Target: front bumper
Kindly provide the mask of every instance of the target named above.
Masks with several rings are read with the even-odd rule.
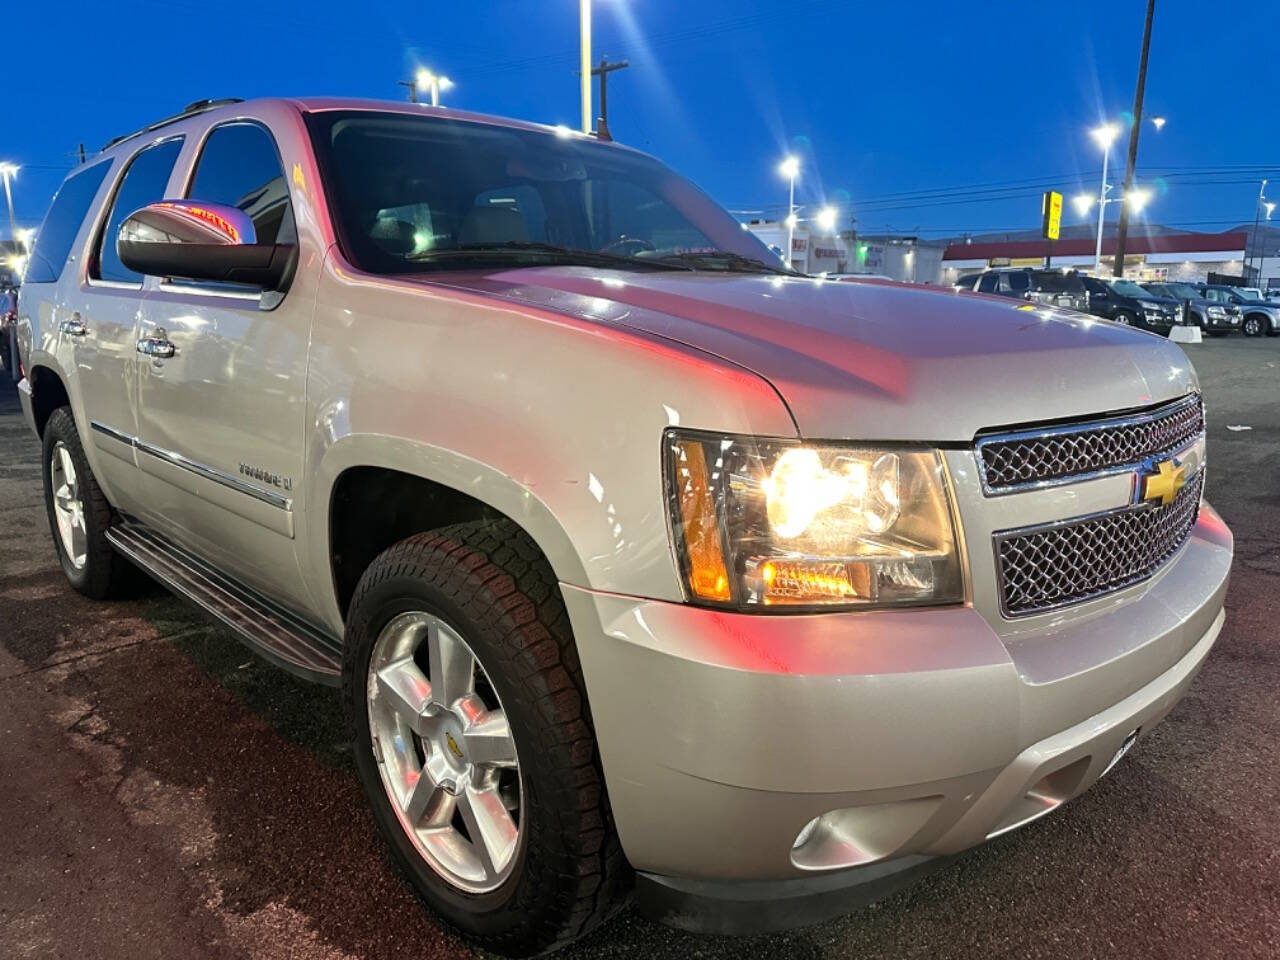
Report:
[[[669,892],[697,889],[704,901],[727,903],[782,883],[790,906],[766,926],[816,920],[799,907],[808,884],[821,910],[840,912],[835,888],[858,888],[858,875],[890,876],[898,864],[913,869],[926,857],[954,854],[1042,815],[1091,786],[1134,730],[1149,731],[1185,692],[1219,633],[1232,549],[1231,535],[1207,504],[1187,544],[1153,579],[1116,594],[1104,612],[1073,625],[1069,609],[1041,634],[1002,638],[973,607],[795,616],[738,614],[563,588],[580,650],[613,813],[626,855],[645,880]],[[805,826],[820,816],[824,821],[797,851],[792,848]],[[764,922],[765,911],[746,909],[747,926]],[[1082,666],[1078,652],[1106,650]]]
[[[1228,331],[1237,330],[1241,327],[1242,318],[1240,314],[1235,314],[1222,317],[1205,316],[1204,325],[1204,329],[1216,331]]]

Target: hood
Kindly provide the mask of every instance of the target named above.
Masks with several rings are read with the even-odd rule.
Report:
[[[1195,375],[1182,349],[1160,337],[1069,311],[935,287],[879,282],[835,282],[811,278],[717,273],[619,271],[582,267],[539,267],[430,276],[421,282],[451,286],[612,326],[626,327],[679,342],[748,369],[770,382],[787,403],[803,437],[817,439],[968,441],[981,429],[1132,409],[1179,397],[1196,388]]]

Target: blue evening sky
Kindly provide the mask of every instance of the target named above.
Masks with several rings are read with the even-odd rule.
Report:
[[[1086,129],[1131,110],[1145,0],[867,3],[842,0],[595,0],[595,53],[630,58],[631,67],[610,76],[611,128],[618,139],[660,156],[733,210],[775,213],[786,200],[776,161],[790,149],[803,156],[798,201],[833,202],[864,231],[902,231],[934,236],[1038,226],[1041,189],[1096,190],[1101,158]],[[0,157],[24,164],[14,187],[19,225],[35,225],[82,140],[88,150],[202,97],[316,93],[398,98],[417,64],[429,65],[457,80],[444,102],[454,107],[577,125],[577,0],[455,0],[449,3],[226,0],[117,0],[112,3],[15,3],[6,8],[2,31],[8,62]],[[1271,174],[1280,200],[1280,4],[1273,0],[1158,0],[1147,89],[1147,112],[1169,118],[1162,133],[1145,124],[1138,158],[1138,178],[1158,191],[1147,213],[1151,221],[1213,232],[1253,218],[1259,178]],[[1123,168],[1124,137],[1111,154],[1117,181]],[[1064,222],[1081,222],[1068,204]]]

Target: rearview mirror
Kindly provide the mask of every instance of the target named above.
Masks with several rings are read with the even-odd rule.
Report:
[[[243,210],[232,206],[188,200],[161,200],[139,209],[122,222],[117,237],[117,250],[121,263],[130,270],[149,275],[248,284],[272,291],[282,290],[293,272],[297,247],[291,244],[258,244],[252,220]]]

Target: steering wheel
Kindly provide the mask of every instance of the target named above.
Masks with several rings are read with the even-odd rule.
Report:
[[[636,237],[629,237],[623,234],[615,240],[601,248],[600,252],[625,256],[633,256],[639,252],[652,251],[656,249],[652,243],[644,239]]]

